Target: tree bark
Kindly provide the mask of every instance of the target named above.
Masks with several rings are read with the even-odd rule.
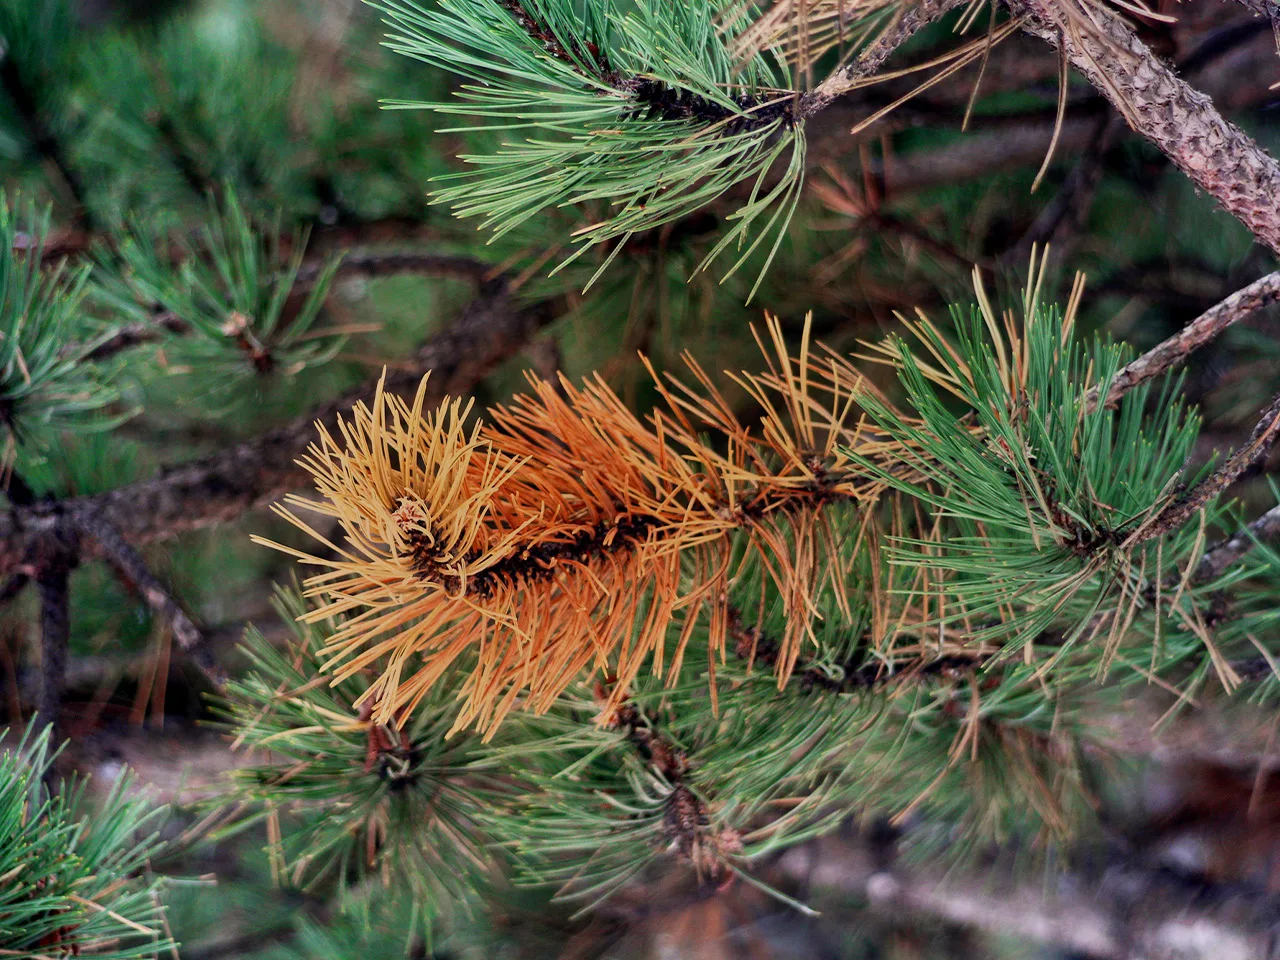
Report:
[[[1135,130],[1161,149],[1183,172],[1253,233],[1257,241],[1280,253],[1280,164],[1238,127],[1221,116],[1210,99],[1181,80],[1134,33],[1122,19],[1101,5],[1089,5],[1090,18],[1069,15],[1070,5],[1049,0],[1007,0],[1012,13],[1025,18],[1024,29],[1059,48],[1078,71],[1115,106]]]

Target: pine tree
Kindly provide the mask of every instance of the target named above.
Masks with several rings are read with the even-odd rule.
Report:
[[[703,902],[813,919],[825,895],[804,876],[853,891],[859,920],[930,941],[931,956],[977,955],[968,927],[1105,957],[1271,956],[1271,868],[1227,882],[1217,860],[1171,878],[1157,847],[1210,819],[1234,862],[1278,821],[1272,794],[1280,508],[1265,482],[1280,424],[1269,308],[1280,296],[1280,164],[1220,107],[1229,100],[1247,123],[1270,87],[1244,70],[1223,82],[1229,56],[1275,68],[1270,0],[1177,12],[1095,0],[418,0],[175,4],[149,13],[52,0],[0,0],[0,336],[0,549],[7,735],[0,749],[0,956],[168,956],[208,919],[236,913],[227,856],[276,890],[280,926],[195,946],[197,956],[520,956],[605,953],[622,923]],[[151,729],[203,723],[232,772],[174,796],[173,812],[91,753],[130,722]],[[1190,763],[1188,799],[1141,830],[1123,822],[1136,777],[1183,732],[1225,716],[1233,758]],[[275,579],[274,614],[230,614]],[[973,142],[989,144],[975,173],[960,164]]]

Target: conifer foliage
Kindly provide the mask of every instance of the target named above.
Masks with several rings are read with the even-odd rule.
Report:
[[[57,795],[50,795],[45,781],[55,760],[46,727],[42,732],[21,737],[15,747],[0,754],[0,877],[0,948],[4,955],[30,957],[90,954],[114,960],[152,956],[173,946],[164,932],[158,880],[138,877],[159,846],[157,834],[162,813],[143,797],[130,797],[128,777],[115,784],[102,804],[91,810],[84,801],[83,786],[64,785]]]
[[[1230,28],[1170,67],[1146,43],[1178,44],[1163,10],[1106,0],[369,0],[365,6],[273,0],[262,17],[223,1],[96,27],[73,0],[0,0],[0,167],[15,183],[0,196],[0,601],[0,700],[13,732],[0,735],[0,957],[172,956],[184,893],[156,876],[251,851],[272,885],[300,896],[281,954],[346,957],[384,934],[421,954],[503,956],[492,940],[531,903],[578,933],[611,923],[660,887],[708,900],[749,892],[794,917],[816,914],[795,866],[843,831],[883,838],[875,872],[897,906],[972,925],[979,910],[908,891],[912,869],[1073,875],[1115,858],[1143,867],[1153,845],[1123,836],[1115,794],[1152,744],[1119,721],[1150,707],[1159,732],[1202,710],[1270,723],[1279,693],[1280,507],[1255,496],[1280,428],[1272,339],[1237,323],[1280,301],[1280,273],[1208,300],[1187,327],[1145,352],[1103,331],[1154,341],[1133,311],[1162,292],[1116,239],[1114,221],[1080,242],[1100,180],[1125,197],[1135,231],[1182,203],[1161,172],[1164,157],[1237,222],[1161,241],[1234,282],[1280,249],[1280,164],[1182,79],[1258,33]],[[164,811],[94,738],[174,726],[178,684],[190,716],[218,730],[230,773],[187,794],[162,844]],[[1014,190],[971,194],[941,115],[1006,133],[1036,107],[1046,136]],[[1129,902],[1110,915],[1100,956],[1167,956]],[[1045,239],[1105,272],[1095,294],[1080,275],[1059,300]],[[1232,376],[1173,368],[1201,348],[1239,359],[1243,341],[1262,359]],[[301,572],[254,627],[233,596],[292,573]],[[998,57],[997,43],[1022,32],[1053,47],[1048,65]],[[1247,822],[1262,808],[1275,724],[1251,764]],[[64,776],[58,744],[99,779]],[[1053,172],[1063,142],[1078,147],[1069,175]],[[946,162],[898,163],[904,143]],[[1072,67],[1099,95],[1078,97]],[[718,259],[720,287],[697,275]]]
[[[347,544],[337,561],[308,560],[334,568],[311,581],[311,593],[329,600],[307,616],[316,619],[359,609],[328,642],[343,677],[388,653],[395,665],[368,693],[380,723],[407,714],[462,653],[476,647],[479,656],[457,724],[494,728],[524,693],[535,710],[545,710],[585,668],[609,671],[616,684],[601,722],[607,722],[644,662],[677,680],[690,634],[706,616],[711,670],[724,654],[729,628],[727,589],[741,565],[763,556],[789,617],[776,662],[780,683],[791,673],[814,616],[809,595],[825,582],[843,599],[845,572],[824,558],[838,538],[821,513],[828,504],[867,498],[874,486],[848,470],[847,442],[876,457],[893,445],[861,441],[849,418],[856,372],[833,356],[824,363],[810,356],[807,339],[798,358],[788,357],[777,322],[770,322],[770,373],[743,376],[740,383],[769,413],[755,429],[741,423],[694,360],[689,363],[702,391],[671,383],[665,409],[643,423],[599,378],[579,387],[533,380],[531,392],[492,412],[484,425],[467,428],[460,400],[447,401],[437,412],[422,412],[425,379],[412,406],[380,392],[341,426],[342,446],[326,433],[307,459],[323,499],[316,504],[297,497],[292,503],[340,519]],[[397,672],[411,654],[425,654],[422,668],[403,681]],[[681,637],[668,651],[666,637],[678,618]],[[699,433],[716,429],[722,453]],[[746,533],[733,557],[732,534]]]

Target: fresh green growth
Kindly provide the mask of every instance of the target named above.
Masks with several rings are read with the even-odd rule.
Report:
[[[314,329],[340,259],[333,257],[302,275],[307,236],[296,230],[292,236],[282,233],[280,213],[260,225],[253,222],[233,190],[226,188],[220,200],[210,200],[208,221],[193,239],[161,229],[124,231],[115,254],[103,254],[97,300],[115,314],[162,326],[162,319],[172,318],[189,327],[193,335],[183,337],[174,350],[182,360],[231,389],[241,386],[245,376],[279,371],[288,376],[333,358],[346,340],[341,330]]]
[[[78,339],[88,330],[82,311],[91,267],[86,265],[74,266],[61,259],[51,266],[45,266],[45,246],[49,223],[49,211],[36,212],[31,206],[15,207],[0,193],[0,424],[5,460],[11,460],[17,442],[41,446],[50,442],[52,431],[104,429],[119,421],[105,410],[119,397],[108,372],[81,360],[91,344]]]
[[[38,957],[88,954],[108,960],[155,956],[173,946],[163,931],[160,881],[149,873],[149,860],[159,849],[157,832],[162,814],[145,796],[135,795],[129,776],[121,776],[102,800],[90,804],[83,784],[64,785],[52,798],[44,787],[54,761],[47,726],[33,724],[17,742],[0,752],[0,956]]]
[[[896,364],[911,413],[901,414],[871,394],[861,399],[880,428],[903,445],[902,468],[887,469],[860,457],[858,461],[890,487],[926,505],[936,523],[914,535],[896,538],[889,551],[890,563],[924,571],[942,600],[935,617],[939,627],[963,627],[974,643],[1002,643],[1001,655],[1011,655],[1053,632],[1054,663],[1077,643],[1097,641],[1105,650],[1096,660],[1100,675],[1110,666],[1124,630],[1139,609],[1151,603],[1143,594],[1168,577],[1180,580],[1198,546],[1194,531],[1162,529],[1161,514],[1184,488],[1184,471],[1199,423],[1167,389],[1147,415],[1151,392],[1144,386],[1126,393],[1115,409],[1091,401],[1090,389],[1105,397],[1128,352],[1109,343],[1080,344],[1057,311],[1040,306],[1028,296],[1020,329],[1007,315],[1003,330],[989,306],[953,313],[957,339],[952,343],[930,322],[914,326],[923,357],[898,340],[881,346],[876,353]]]
[[[412,902],[428,941],[433,922],[472,900],[485,884],[493,864],[477,826],[485,810],[500,801],[502,789],[475,736],[445,737],[453,721],[453,690],[446,688],[426,700],[401,730],[371,723],[361,705],[370,680],[361,674],[332,686],[318,674],[329,632],[323,625],[295,625],[295,640],[283,649],[271,646],[256,629],[247,631],[244,649],[250,665],[246,675],[227,684],[225,711],[237,747],[270,751],[270,762],[237,769],[232,799],[245,808],[227,834],[267,820],[269,836],[279,838],[269,850],[277,882],[313,890],[338,882],[346,905],[368,912],[367,879]],[[306,609],[297,592],[280,591],[276,601],[281,614],[291,620]]]
[[[741,60],[731,51],[736,31],[716,22],[718,5],[705,0],[676,4],[651,2],[582,4],[571,0],[540,0],[523,4],[494,0],[453,0],[434,7],[389,0],[377,3],[394,31],[389,40],[391,49],[467,78],[456,102],[391,102],[392,106],[480,117],[498,141],[492,152],[464,156],[477,170],[443,177],[434,198],[464,216],[481,216],[481,229],[510,231],[548,207],[583,204],[590,219],[574,231],[575,257],[600,244],[613,244],[602,271],[631,236],[693,213],[737,184],[750,185],[746,197],[730,218],[733,224],[707,257],[708,261],[727,249],[741,250],[733,270],[771,236],[770,261],[791,219],[804,180],[805,148],[786,61],[767,51]],[[766,174],[781,160],[782,177],[766,184]]]

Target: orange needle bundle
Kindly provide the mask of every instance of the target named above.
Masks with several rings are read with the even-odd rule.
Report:
[[[844,573],[826,561],[839,553],[821,512],[826,503],[870,499],[878,488],[854,472],[836,444],[874,455],[883,452],[849,423],[853,388],[868,389],[855,372],[835,356],[814,360],[806,336],[798,360],[788,356],[776,321],[768,322],[773,359],[767,373],[735,378],[765,411],[757,431],[743,426],[703,372],[688,359],[699,388],[659,386],[667,406],[641,421],[599,377],[577,387],[531,379],[532,392],[490,412],[487,424],[466,426],[470,405],[454,399],[427,413],[421,387],[412,405],[381,392],[339,426],[341,442],[324,429],[303,463],[316,478],[319,501],[290,497],[291,504],[337,519],[346,540],[331,544],[285,507],[281,514],[326,544],[337,560],[288,551],[328,570],[308,580],[308,595],[323,599],[304,619],[347,615],[326,649],[337,680],[382,661],[386,671],[369,689],[379,723],[403,718],[465,653],[473,664],[454,731],[473,724],[489,735],[523,696],[534,711],[544,711],[588,667],[617,677],[601,719],[608,720],[646,659],[674,681],[693,629],[705,614],[710,637],[710,671],[726,646],[728,589],[744,558],[757,553],[781,594],[789,625],[778,660],[779,683],[786,681],[816,614],[809,598],[824,575],[842,596]],[[734,552],[731,537],[745,532],[748,549]],[[673,624],[681,627],[672,649],[666,643]]]

